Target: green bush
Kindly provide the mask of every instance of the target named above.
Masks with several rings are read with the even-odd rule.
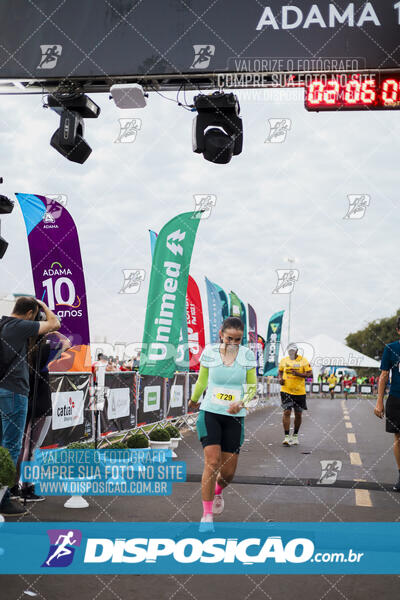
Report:
[[[16,469],[11,457],[8,449],[0,446],[0,487],[6,486],[8,487],[12,487],[15,485],[16,473]]]
[[[149,445],[148,438],[142,433],[136,433],[131,435],[126,439],[126,443],[128,448],[147,448]]]
[[[171,424],[170,424],[165,427],[166,432],[167,430],[171,438],[179,438],[181,437],[179,429]]]
[[[169,441],[171,437],[167,430],[161,427],[156,428],[150,432],[149,436],[151,441]]]
[[[115,450],[120,449],[127,449],[127,444],[124,442],[118,441],[113,443],[109,446],[104,448],[105,449],[111,449]]]
[[[90,442],[86,443],[82,442],[73,442],[67,446],[67,449],[94,449],[94,446],[95,448],[94,442]]]

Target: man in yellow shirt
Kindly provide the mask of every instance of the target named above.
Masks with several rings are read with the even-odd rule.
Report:
[[[331,373],[327,381],[329,385],[329,390],[331,397],[331,399],[334,399],[334,393],[336,385],[338,381],[338,380],[334,373]]]
[[[281,385],[281,402],[283,410],[283,426],[285,436],[283,442],[284,446],[298,445],[298,434],[302,420],[302,411],[307,409],[306,400],[305,379],[312,376],[312,370],[309,363],[306,358],[298,354],[298,348],[296,344],[290,344],[288,347],[288,356],[281,359],[279,366],[279,371],[278,378]],[[290,426],[291,414],[292,408],[294,411],[294,429],[293,436],[290,436]]]

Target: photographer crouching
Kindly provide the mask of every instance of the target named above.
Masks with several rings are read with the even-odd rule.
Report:
[[[10,317],[3,316],[0,320],[0,445],[8,449],[12,459],[16,465],[20,455],[28,408],[28,399],[30,387],[29,379],[29,368],[27,359],[29,338],[35,338],[60,329],[60,322],[56,315],[42,302],[32,297],[19,297],[16,302]],[[7,490],[0,505],[0,513],[5,516],[19,516],[27,512],[19,501],[11,499],[9,490]],[[44,312],[43,320],[39,320],[40,312]],[[34,344],[32,344],[30,350],[33,350]]]

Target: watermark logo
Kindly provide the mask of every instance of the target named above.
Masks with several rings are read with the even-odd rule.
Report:
[[[299,271],[296,269],[277,269],[276,271],[278,279],[277,285],[272,292],[274,294],[288,294],[292,292],[294,288],[295,283],[299,278]]]
[[[335,483],[340,472],[342,467],[342,461],[334,460],[321,460],[320,463],[322,472],[319,480],[316,484],[331,485]]]
[[[114,143],[133,143],[136,139],[137,133],[142,127],[142,120],[138,118],[120,118],[119,120],[120,130],[116,140],[115,139]]]
[[[58,194],[56,195],[46,195],[46,211],[43,216],[43,221],[45,225],[45,228],[58,228],[56,222],[62,214],[63,210],[67,203],[67,195]]]
[[[194,54],[195,54],[193,62],[190,68],[193,69],[205,69],[209,66],[211,59],[215,53],[215,45],[193,45]]]
[[[268,135],[264,143],[283,143],[286,139],[287,134],[291,127],[291,119],[285,118],[278,119],[274,118],[272,119],[268,119],[270,130]]]
[[[56,529],[47,531],[50,542],[50,546],[47,558],[41,566],[44,567],[51,567],[56,568],[69,566],[73,560],[75,552],[75,548],[80,546],[82,539],[82,534],[80,530]]]
[[[349,201],[349,206],[346,215],[342,218],[347,219],[360,219],[364,217],[367,208],[370,204],[370,196],[366,194],[351,194],[347,196]]]
[[[204,219],[209,218],[210,214],[211,214],[212,208],[216,206],[216,195],[210,194],[196,194],[193,196],[195,203],[195,212],[192,218],[197,219]]]
[[[241,313],[241,310],[239,306],[235,304],[232,304],[231,311],[232,309],[232,316],[240,317]]]
[[[47,207],[55,205],[56,202],[64,207],[68,206],[67,205],[67,195],[63,194],[46,194],[47,201]],[[49,204],[49,200],[51,201]]]
[[[62,51],[62,45],[40,45],[41,53],[41,59],[39,65],[36,67],[39,69],[52,69],[56,66],[58,59],[61,55]]]
[[[122,269],[124,279],[121,290],[118,292],[121,294],[132,294],[136,293],[140,290],[141,283],[145,278],[145,270],[141,269]]]

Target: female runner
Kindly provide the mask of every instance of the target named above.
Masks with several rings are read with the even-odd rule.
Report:
[[[213,514],[221,514],[224,507],[223,490],[232,480],[236,470],[240,448],[244,440],[244,418],[246,414],[246,406],[256,393],[256,360],[253,352],[241,344],[244,328],[242,321],[236,317],[228,317],[223,323],[219,332],[221,342],[207,345],[200,358],[199,376],[189,404],[189,410],[195,408],[206,387],[207,391],[202,401],[196,426],[198,435],[204,449],[204,466],[201,489],[202,489],[203,515],[201,519],[200,531],[213,530]]]

